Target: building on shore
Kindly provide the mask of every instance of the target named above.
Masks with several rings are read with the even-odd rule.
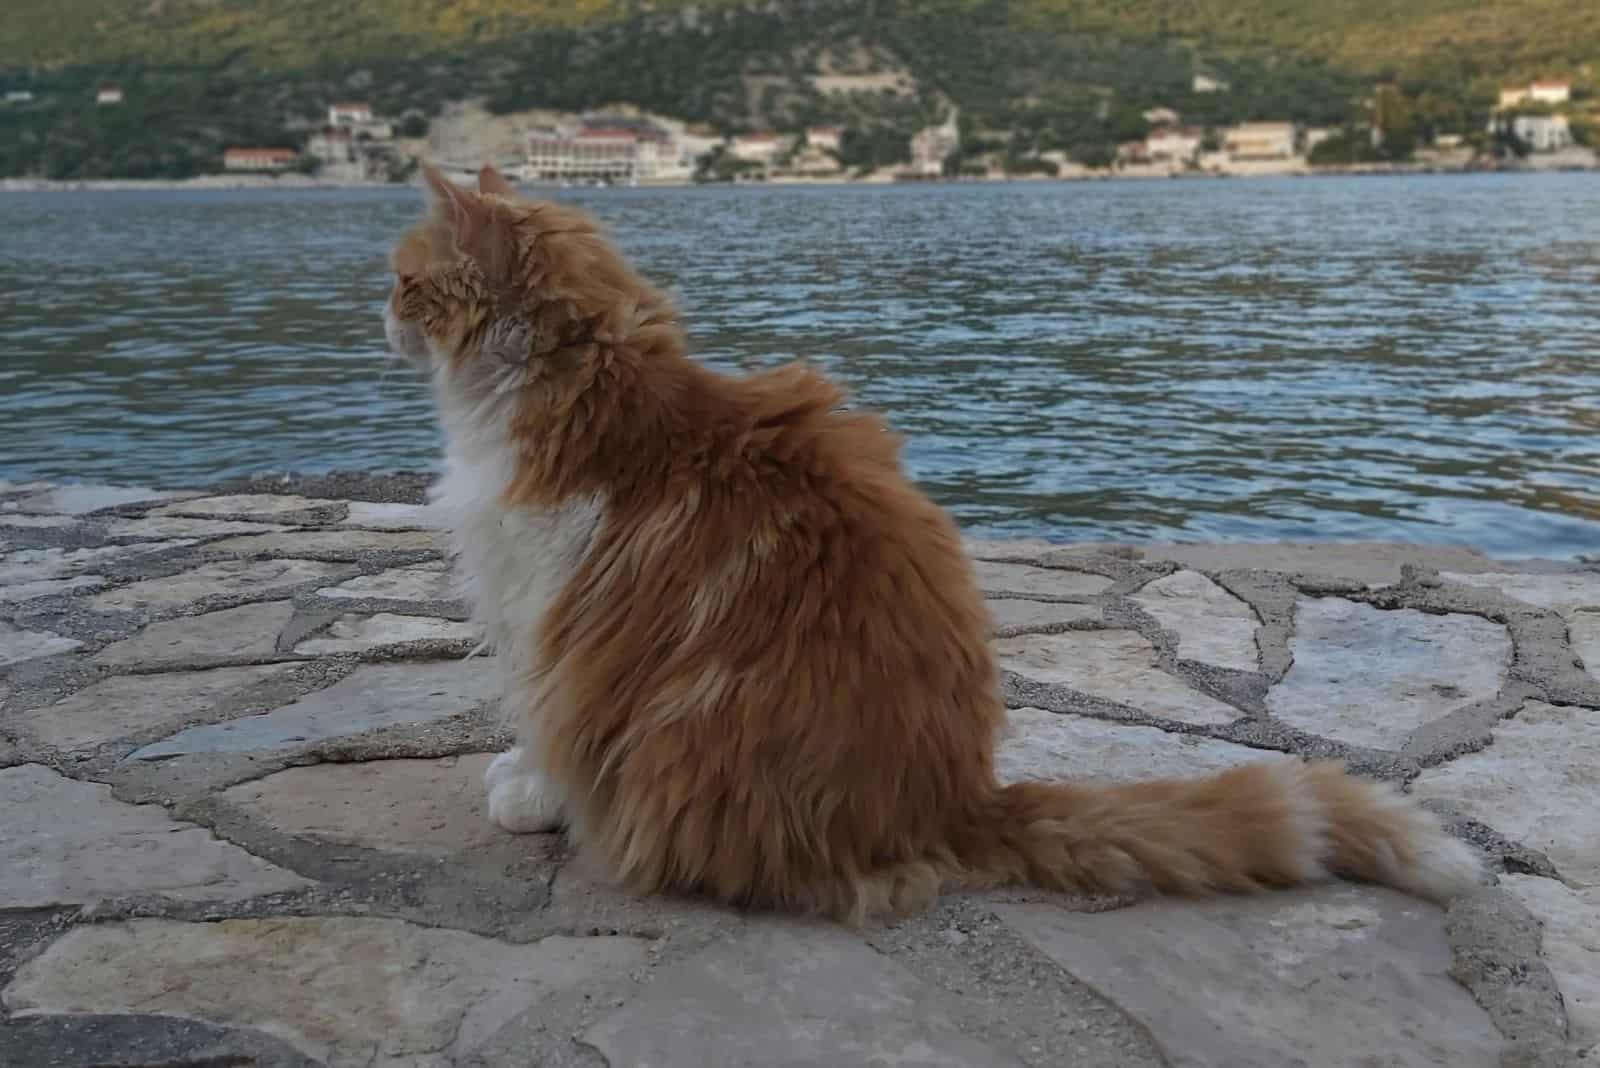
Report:
[[[1564,115],[1518,115],[1511,119],[1510,131],[1532,151],[1538,153],[1554,153],[1572,147],[1574,140],[1568,118]]]
[[[1535,81],[1526,86],[1503,88],[1499,91],[1498,110],[1509,111],[1528,104],[1551,106],[1558,106],[1571,103],[1571,84],[1563,81]]]
[[[836,126],[813,126],[806,129],[804,133],[804,146],[823,152],[839,153],[842,144],[843,128]]]
[[[541,128],[530,133],[527,143],[527,159],[520,169],[523,179],[541,182],[589,182],[628,183],[686,179],[692,172],[692,164],[686,166],[674,142],[667,133],[646,119],[623,116],[590,116],[576,123]]]
[[[917,133],[911,140],[909,174],[918,177],[938,177],[943,174],[946,161],[956,153],[960,146],[960,138],[957,109],[953,108],[941,125],[927,127]]]
[[[1204,140],[1204,132],[1199,126],[1164,126],[1151,131],[1143,143],[1146,157],[1152,163],[1165,164],[1188,165],[1198,157]]]
[[[356,139],[348,128],[329,125],[322,128],[308,138],[306,145],[306,154],[318,160],[318,176],[335,181],[355,181],[368,177],[367,168],[364,156]]]
[[[1296,156],[1296,128],[1293,122],[1246,122],[1225,130],[1223,141],[1225,150],[1231,162],[1254,162],[1287,160]]]
[[[275,173],[286,171],[299,160],[300,154],[293,149],[274,147],[231,147],[224,150],[223,163],[224,171],[235,172]]]

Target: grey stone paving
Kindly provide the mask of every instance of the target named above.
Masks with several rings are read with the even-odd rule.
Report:
[[[453,588],[418,478],[333,477],[199,492],[0,483],[0,1066],[656,1065],[1415,1066],[1600,1066],[1600,564],[1491,560],[1466,549],[1389,545],[1054,545],[1040,540],[969,543],[990,602],[1011,716],[998,755],[1006,779],[1195,775],[1251,760],[1330,756],[1405,785],[1490,856],[1497,884],[1445,911],[1381,889],[1339,883],[1250,899],[1127,903],[1024,892],[949,896],[924,915],[866,931],[730,912],[693,901],[633,898],[592,881],[555,835],[507,836],[487,822],[479,777],[508,737],[493,710],[495,669]]]

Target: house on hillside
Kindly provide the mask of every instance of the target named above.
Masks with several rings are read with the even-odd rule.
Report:
[[[843,128],[836,126],[818,126],[806,128],[805,133],[805,145],[818,151],[835,153],[840,152]]]
[[[1523,115],[1511,119],[1511,132],[1534,152],[1549,153],[1561,151],[1572,146],[1574,142],[1568,118],[1564,115]]]
[[[1231,162],[1248,162],[1286,160],[1296,155],[1296,127],[1292,122],[1243,122],[1225,131],[1223,139],[1225,150]]]
[[[1203,94],[1225,92],[1230,89],[1229,83],[1209,74],[1197,73],[1192,78],[1192,91],[1197,94]]]
[[[1144,141],[1146,155],[1151,162],[1186,165],[1198,157],[1204,138],[1204,131],[1198,126],[1165,126],[1152,131]]]
[[[104,85],[99,88],[95,97],[97,105],[118,105],[124,102],[124,91],[117,85]]]
[[[937,126],[926,127],[913,136],[910,142],[910,163],[908,173],[921,177],[938,177],[943,174],[945,162],[960,148],[960,138],[957,111],[953,108],[944,122]]]
[[[364,102],[336,102],[328,106],[327,125],[334,127],[348,127],[372,122],[375,116],[370,105]]]
[[[1499,111],[1508,111],[1529,103],[1553,106],[1565,105],[1571,101],[1571,83],[1560,81],[1535,81],[1524,87],[1502,88],[1499,93],[1498,106]]]
[[[1152,127],[1175,126],[1182,122],[1180,113],[1169,107],[1159,106],[1143,111],[1142,116],[1146,123]]]
[[[1134,140],[1118,143],[1116,150],[1116,161],[1120,166],[1141,165],[1151,162],[1147,149],[1145,141]]]
[[[224,152],[223,161],[224,171],[233,172],[275,173],[286,171],[298,161],[299,153],[292,149],[273,147],[229,147]]]
[[[5,93],[4,99],[7,104],[21,104],[32,103],[35,99],[34,93],[28,90],[10,90]]]

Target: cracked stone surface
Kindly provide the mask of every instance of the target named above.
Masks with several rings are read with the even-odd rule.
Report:
[[[1108,722],[1088,717],[1029,708],[1011,709],[1009,721],[996,750],[996,771],[1002,781],[1103,779],[1117,781],[1190,776],[1223,770],[1243,763],[1290,758],[1283,754],[1196,735],[1171,733],[1152,727]]]
[[[1067,685],[1084,693],[1134,706],[1158,717],[1194,724],[1223,724],[1238,718],[1243,713],[1190,687],[1160,669],[1153,645],[1141,635],[1128,631],[1089,631],[1054,634],[1035,634],[999,639],[995,644],[1002,666],[1035,681]]]
[[[430,760],[398,759],[292,768],[231,788],[221,795],[224,801],[242,808],[280,831],[324,841],[405,852],[448,854],[489,845],[506,836],[487,819],[482,776],[493,754],[474,754]]]
[[[376,599],[402,601],[430,601],[447,600],[454,596],[450,576],[446,572],[413,567],[391,569],[376,574],[358,576],[336,586],[320,588],[318,596],[337,599]]]
[[[1573,1041],[1592,1058],[1600,1056],[1600,885],[1575,890],[1557,881],[1530,875],[1505,875],[1502,884],[1542,922],[1543,953],[1563,994]]]
[[[286,672],[283,666],[256,666],[161,674],[114,677],[88,687],[56,703],[42,705],[12,718],[10,723],[41,744],[69,751],[89,748],[138,732],[160,731],[209,710],[227,696]]]
[[[1448,803],[1548,856],[1564,876],[1586,886],[1600,886],[1600,711],[1529,701],[1513,717],[1494,726],[1492,745],[1479,752],[1465,755],[1448,764],[1424,770],[1412,786],[1416,796]]]
[[[235,753],[303,747],[322,741],[347,737],[383,727],[433,722],[457,716],[495,696],[495,670],[484,661],[366,665],[330,687],[305,696],[274,711],[217,724],[193,727],[131,753],[130,760],[147,761],[192,754]]]
[[[392,919],[271,917],[200,924],[151,919],[76,929],[54,943],[43,957],[24,966],[2,994],[10,1012],[57,1013],[152,1011],[254,1027],[278,1036],[331,1068],[377,1064],[427,1068],[454,1066],[518,1014],[553,994],[625,972],[643,962],[648,944],[632,937],[549,937],[527,945],[515,945],[462,932],[427,928]]]
[[[339,565],[298,559],[259,559],[215,562],[165,578],[142,581],[96,595],[89,603],[97,609],[126,611],[164,608],[187,604],[206,597],[242,595],[252,596],[293,587],[340,574]]]
[[[159,806],[126,804],[111,798],[109,786],[74,781],[40,765],[30,764],[0,770],[0,811],[6,812],[6,834],[0,838],[0,908],[39,908],[135,894],[157,894],[182,900],[227,901],[296,888],[307,881],[218,839],[202,827],[173,821]]]
[[[46,630],[27,630],[0,619],[0,667],[70,651],[81,646],[83,642]]]
[[[183,617],[150,625],[136,636],[110,645],[94,657],[97,663],[115,666],[147,666],[232,658],[269,658],[276,652],[278,635],[293,615],[293,607],[287,600],[246,605],[196,616]]]
[[[360,652],[385,646],[422,641],[482,641],[483,629],[476,624],[425,617],[380,613],[370,616],[347,614],[333,621],[326,630],[316,637],[299,642],[294,649],[298,653],[311,655]]]
[[[737,913],[699,901],[637,897],[603,883],[561,833],[509,836],[487,821],[481,774],[512,738],[497,714],[493,656],[460,659],[478,638],[453,590],[418,477],[259,480],[264,492],[171,497],[139,489],[62,493],[45,484],[0,491],[0,813],[0,1064],[254,1064],[258,1068],[544,1066],[873,1063],[1158,1068],[1162,1065],[1574,1065],[1600,1059],[1596,821],[1600,699],[1572,662],[1600,665],[1600,568],[1546,561],[1494,561],[1466,549],[1379,545],[1130,546],[971,541],[1012,708],[996,756],[1004,780],[1197,776],[1246,762],[1341,754],[1440,807],[1458,834],[1488,849],[1501,884],[1450,910],[1349,883],[1214,902],[1110,902],[1025,890],[948,894],[924,914],[860,930]]]
[[[1294,666],[1266,698],[1270,713],[1291,726],[1348,743],[1398,750],[1415,729],[1470,703],[1494,696],[1512,656],[1510,639],[1502,625],[1464,614],[1432,615],[1409,609],[1386,611],[1341,598],[1301,599],[1295,610],[1295,634],[1290,643]]]
[[[1027,596],[1053,596],[1073,598],[1083,598],[1101,593],[1112,585],[1112,580],[1096,574],[1021,564],[978,561],[975,566],[978,583],[987,594],[1006,593]]]
[[[1045,905],[1001,906],[1002,917],[1061,966],[1111,998],[1146,1024],[1170,1063],[1203,1068],[1281,1068],[1286,1065],[1357,1068],[1378,1064],[1420,1068],[1497,1068],[1505,1042],[1466,991],[1447,977],[1450,953],[1439,911],[1388,890],[1334,886],[1257,898],[1176,905],[1164,902],[1099,914],[1072,913]]]
[[[1255,671],[1258,667],[1258,654],[1255,639],[1257,620],[1252,609],[1202,574],[1192,571],[1181,571],[1147,584],[1133,599],[1156,619],[1162,627],[1178,634],[1178,656],[1244,671]]]

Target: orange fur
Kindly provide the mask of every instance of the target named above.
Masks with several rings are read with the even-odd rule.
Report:
[[[497,623],[501,654],[521,657],[510,691],[534,765],[562,790],[565,819],[578,846],[633,890],[700,893],[734,905],[818,913],[853,920],[921,908],[944,887],[1022,883],[1066,890],[1204,892],[1287,886],[1335,873],[1388,882],[1440,899],[1471,886],[1472,858],[1409,801],[1333,767],[1282,760],[1195,780],[1106,786],[996,783],[992,747],[1003,718],[984,605],[954,523],[902,474],[898,439],[875,413],[842,410],[840,390],[800,365],[744,377],[721,375],[690,359],[670,301],[626,265],[588,217],[567,206],[522,200],[489,168],[473,194],[428,171],[436,210],[396,247],[391,333],[400,349],[429,363],[451,410],[501,414],[456,417],[506,451],[494,503],[509,516],[558,516],[575,502],[603,501],[596,524],[575,543],[572,573],[527,627]]]

